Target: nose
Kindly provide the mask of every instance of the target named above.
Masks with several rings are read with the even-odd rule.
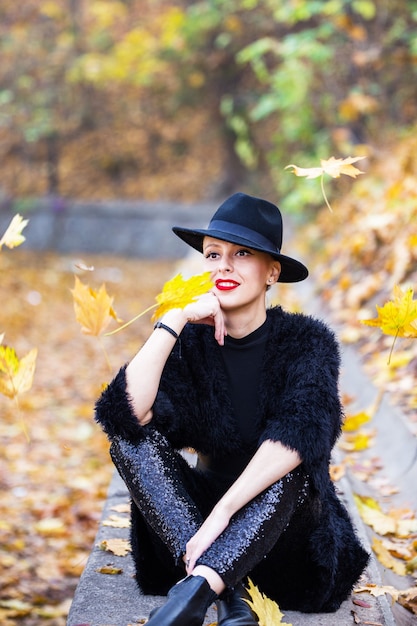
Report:
[[[231,260],[229,256],[227,255],[223,255],[219,264],[218,270],[221,272],[228,273],[226,272],[231,272],[233,268]]]

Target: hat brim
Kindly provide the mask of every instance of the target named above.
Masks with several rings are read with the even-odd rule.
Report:
[[[226,233],[222,231],[203,229],[189,229],[174,226],[172,229],[175,234],[186,243],[199,252],[203,253],[203,241],[206,236],[239,245],[244,245],[251,249],[267,253],[280,262],[281,266],[281,271],[278,282],[287,283],[299,282],[307,278],[309,273],[307,267],[297,260],[282,254],[271,248],[260,246],[241,236],[231,233]]]

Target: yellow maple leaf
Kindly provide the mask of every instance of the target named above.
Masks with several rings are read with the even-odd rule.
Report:
[[[126,539],[120,538],[110,538],[102,541],[99,545],[100,549],[108,551],[113,553],[114,555],[123,557],[127,555],[131,550],[130,542]]]
[[[31,389],[33,379],[37,355],[37,348],[32,349],[26,356],[19,360],[14,349],[8,346],[0,345],[0,393],[10,398],[15,398],[20,394]]]
[[[393,299],[385,303],[382,307],[376,306],[378,317],[370,320],[360,320],[363,324],[380,328],[385,334],[403,337],[417,337],[417,331],[416,327],[417,317],[417,301],[413,299],[413,289],[409,288],[404,292],[397,284],[393,290]]]
[[[362,411],[353,415],[348,415],[346,418],[342,427],[343,432],[353,432],[357,430],[364,424],[370,421],[370,416],[366,412]]]
[[[385,303],[382,307],[376,306],[378,317],[373,319],[365,320],[360,320],[363,324],[375,327],[379,327],[384,334],[393,335],[394,339],[389,356],[388,363],[390,363],[392,353],[397,337],[406,337],[417,338],[417,301],[413,299],[413,289],[409,288],[404,292],[397,284],[393,290],[393,299]]]
[[[245,598],[245,600],[253,611],[256,613],[259,622],[259,626],[270,626],[280,624],[283,626],[293,626],[290,624],[282,622],[283,614],[280,610],[278,604],[269,598],[259,590],[249,578],[247,590],[251,598],[251,600]]]
[[[330,211],[332,210],[324,189],[324,174],[327,174],[333,178],[338,178],[343,174],[355,178],[360,174],[364,173],[352,164],[367,157],[364,156],[354,157],[348,157],[344,159],[337,159],[333,156],[326,160],[321,159],[321,167],[306,168],[302,168],[293,164],[286,166],[285,169],[292,168],[292,172],[299,177],[305,177],[308,179],[313,179],[321,177],[321,188],[325,202]]]
[[[399,596],[401,592],[395,588],[391,586],[382,586],[370,583],[365,585],[358,587],[353,590],[354,593],[362,593],[367,592],[371,594],[372,596],[377,597],[381,596],[385,594],[389,594],[392,597],[393,601],[397,601]]]
[[[209,292],[213,285],[210,279],[210,272],[206,272],[201,274],[193,276],[188,279],[184,279],[180,273],[165,283],[161,293],[156,296],[156,304],[152,305],[127,322],[122,326],[111,332],[106,335],[111,335],[121,331],[151,310],[156,309],[152,317],[153,321],[157,319],[173,308],[183,308],[199,296]]]
[[[110,515],[108,519],[104,520],[102,523],[103,526],[106,526],[116,528],[129,528],[130,526],[130,521],[129,517],[125,517],[114,515]]]
[[[352,165],[354,163],[367,157],[361,156],[359,157],[350,157],[343,159],[338,159],[331,157],[327,160],[321,160],[321,165],[324,173],[326,173],[332,177],[337,178],[343,174],[355,178],[359,175],[365,173],[360,170]]]
[[[352,165],[354,163],[367,157],[363,156],[357,157],[348,157],[344,159],[337,159],[333,156],[326,160],[320,160],[321,167],[306,168],[302,168],[292,164],[289,165],[284,169],[293,168],[293,172],[296,176],[311,179],[317,178],[326,173],[333,178],[338,178],[342,174],[355,178],[360,174],[364,173]]]
[[[378,502],[374,499],[369,497],[364,497],[354,494],[354,499],[360,514],[365,523],[374,529],[375,532],[382,536],[389,535],[394,535],[400,538],[406,537],[417,532],[417,519],[414,517],[410,518],[408,517],[404,518],[399,517],[394,510],[390,515],[383,513]]]
[[[108,296],[104,283],[97,291],[84,284],[75,276],[75,285],[73,290],[72,290],[76,320],[80,323],[82,332],[89,335],[98,336],[102,334],[112,320],[121,321],[117,316],[112,306],[113,302],[113,297]]]
[[[28,220],[24,220],[20,214],[16,214],[12,219],[2,238],[0,240],[0,251],[3,245],[7,246],[9,248],[13,248],[18,246],[24,242],[25,238],[22,234],[23,230],[28,223]]]
[[[193,276],[186,280],[179,274],[164,284],[162,291],[156,298],[158,306],[152,317],[153,320],[163,316],[167,311],[176,308],[183,308],[195,300],[197,297],[206,293],[213,287],[213,283],[210,279],[210,272],[206,272],[202,274]]]
[[[339,447],[344,450],[349,452],[362,451],[368,449],[372,445],[373,441],[373,434],[364,432],[362,433],[345,433],[343,440],[339,443]]]
[[[407,572],[406,571],[406,564],[393,556],[390,551],[386,546],[383,541],[374,537],[372,541],[372,548],[378,559],[381,564],[385,567],[392,570],[397,574],[401,576],[405,576]]]

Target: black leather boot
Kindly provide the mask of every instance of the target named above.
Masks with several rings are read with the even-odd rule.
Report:
[[[249,594],[243,585],[240,583],[232,590],[226,591],[216,602],[218,613],[218,626],[258,626],[259,623],[256,615],[244,599],[251,599]]]
[[[213,601],[217,598],[217,594],[212,590],[204,577],[198,576],[188,576],[169,590],[167,597],[167,602],[161,607],[151,612],[149,621],[145,624],[148,626],[202,626],[208,608]]]

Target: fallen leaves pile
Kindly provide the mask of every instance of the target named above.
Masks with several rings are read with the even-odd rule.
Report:
[[[0,459],[0,623],[6,626],[38,626],[46,622],[51,626],[64,626],[74,591],[93,544],[112,471],[106,438],[93,421],[93,405],[102,388],[122,364],[129,359],[143,342],[151,326],[150,317],[146,316],[115,337],[101,338],[110,360],[108,364],[97,338],[83,335],[75,318],[71,290],[74,284],[74,274],[86,274],[79,267],[95,266],[96,270],[87,277],[97,288],[104,281],[113,295],[119,316],[126,321],[153,302],[163,283],[172,276],[172,263],[101,257],[78,259],[28,251],[22,248],[12,251],[3,250],[0,255],[2,306],[0,310],[0,332],[4,333],[3,344],[13,346],[18,359],[37,347],[38,353],[32,388],[19,396],[19,404],[0,393],[0,444],[2,451]]]

